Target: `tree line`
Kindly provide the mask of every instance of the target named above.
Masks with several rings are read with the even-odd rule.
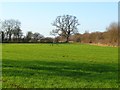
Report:
[[[44,38],[44,36],[43,35],[37,32],[33,33],[32,31],[29,31],[25,34],[27,35],[24,35],[21,29],[21,22],[18,20],[11,19],[9,20],[5,20],[0,22],[1,27],[0,34],[1,42],[4,43],[12,43],[16,42],[14,43],[18,42],[16,43],[20,42],[24,43],[27,42],[25,43],[32,42],[40,42],[38,41]]]
[[[99,31],[95,32],[92,32],[90,33],[87,31],[83,34],[78,33],[72,36],[71,36],[70,40],[76,42],[86,43],[101,44],[112,46],[118,46],[119,44],[118,45],[120,37],[120,32],[118,30],[118,25],[115,21],[113,24],[112,22],[109,26],[109,28],[108,26],[104,32],[97,32]]]
[[[86,43],[103,44],[117,46],[118,46],[119,35],[118,32],[118,24],[115,22],[110,24],[106,29],[104,32],[93,32],[89,33],[88,31],[85,31],[85,33],[81,34],[78,32],[78,28],[76,28],[80,25],[77,18],[75,16],[69,15],[65,15],[61,16],[58,16],[52,24],[52,25],[56,28],[49,33],[55,37],[53,38],[49,37],[45,37],[41,34],[37,32],[33,33],[32,31],[28,31],[25,36],[21,29],[21,22],[18,20],[11,19],[2,21],[0,21],[0,41],[3,43],[34,43],[54,43],[67,42],[65,43],[72,42]]]

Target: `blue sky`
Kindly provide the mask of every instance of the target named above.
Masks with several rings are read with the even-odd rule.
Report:
[[[106,27],[108,27],[110,23],[119,21],[118,20],[118,3],[116,2],[73,2],[60,2],[38,2],[5,2],[7,3],[3,2],[5,3],[1,3],[1,11],[2,9],[0,16],[2,20],[7,19],[19,19],[17,20],[21,21],[21,27],[24,33],[25,33],[28,31],[38,32],[44,35],[45,36],[50,36],[50,31],[55,28],[51,24],[55,19],[57,16],[61,15],[68,14],[76,16],[79,21],[80,25],[81,24],[78,28],[79,33],[84,33],[86,30],[90,32],[97,31],[105,31]]]

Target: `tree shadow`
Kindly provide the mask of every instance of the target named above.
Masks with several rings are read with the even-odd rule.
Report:
[[[2,64],[3,68],[2,73],[3,73],[3,77],[6,76],[14,76],[29,77],[37,74],[40,75],[46,75],[51,76],[49,75],[58,76],[65,77],[78,78],[82,78],[86,79],[86,78],[90,80],[92,79],[96,80],[95,79],[99,80],[104,79],[102,80],[112,79],[110,80],[115,79],[117,80],[117,75],[118,71],[117,64],[111,63],[113,64],[100,64],[90,63],[92,64],[87,63],[83,63],[69,62],[66,61],[62,62],[43,61],[34,60],[32,61],[13,60],[3,60]],[[111,73],[113,74],[110,74]]]

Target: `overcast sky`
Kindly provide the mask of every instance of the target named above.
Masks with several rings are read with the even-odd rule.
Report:
[[[105,31],[106,27],[108,27],[110,23],[119,21],[118,20],[118,3],[116,2],[73,2],[51,2],[43,2],[45,3],[39,2],[3,2],[5,3],[1,3],[1,10],[0,19],[4,20],[7,19],[16,19],[20,21],[21,23],[21,27],[24,33],[25,33],[28,31],[38,32],[44,35],[45,36],[50,36],[50,34],[49,32],[54,28],[51,24],[55,19],[57,16],[61,15],[68,14],[76,16],[79,21],[80,25],[78,28],[79,33],[84,33],[86,30],[90,32],[97,31]]]

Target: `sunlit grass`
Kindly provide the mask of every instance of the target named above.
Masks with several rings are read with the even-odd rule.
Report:
[[[118,55],[117,48],[113,47],[104,47],[96,46],[81,44],[60,44],[56,45],[46,44],[3,44],[3,52],[2,50],[3,56],[3,65],[2,63],[3,69],[2,67],[3,73],[3,88],[27,88],[25,87],[34,88],[38,88],[36,87],[43,88],[62,88],[60,87],[66,88],[70,87],[71,88],[102,88],[117,88],[118,86],[118,71],[117,73],[118,67]]]

